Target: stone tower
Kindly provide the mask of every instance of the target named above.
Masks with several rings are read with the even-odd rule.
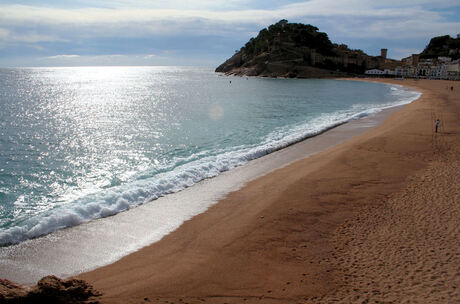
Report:
[[[381,50],[381,54],[380,56],[384,59],[388,58],[387,57],[387,51],[388,51],[386,48],[382,48]]]
[[[419,62],[420,55],[418,54],[412,54],[412,66],[417,66]]]

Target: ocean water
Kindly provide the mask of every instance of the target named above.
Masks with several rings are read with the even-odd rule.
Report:
[[[213,177],[223,172],[353,119],[368,115],[389,107],[408,103],[417,98],[420,94],[400,86],[363,82],[332,80],[272,79],[221,76],[206,68],[178,67],[78,67],[74,68],[34,68],[0,69],[0,245],[14,244],[50,233],[54,231],[118,213],[145,203],[154,204],[156,198],[182,190],[204,179]]]

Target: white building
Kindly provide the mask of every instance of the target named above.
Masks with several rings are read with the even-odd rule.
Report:
[[[442,78],[445,79],[460,79],[460,60],[455,60],[457,61],[450,62],[448,63],[443,65],[442,74]]]
[[[395,75],[395,72],[394,71],[389,69],[386,69],[382,72],[384,72],[384,75]]]
[[[421,62],[417,65],[416,70],[416,76],[423,77],[430,77],[431,75],[432,65],[432,61],[428,59],[423,62]]]
[[[404,77],[413,76],[409,74],[409,67],[401,66],[395,68],[395,76],[400,77]]]
[[[438,59],[438,61],[445,63],[453,61],[452,60],[452,58],[450,57],[439,56]]]
[[[393,75],[395,74],[394,71],[388,69],[382,70],[376,69],[372,69],[370,70],[366,70],[365,73],[367,75],[379,75],[377,76],[386,75]]]
[[[366,70],[365,73],[367,75],[384,75],[384,71],[377,69],[372,69],[370,70]]]

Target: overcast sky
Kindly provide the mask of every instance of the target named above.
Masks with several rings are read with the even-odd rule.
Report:
[[[380,48],[388,48],[388,57],[397,59],[421,52],[432,37],[447,34],[455,36],[460,32],[460,0],[312,0],[308,1],[294,0],[189,0],[111,0],[66,1],[52,0],[34,0],[24,1],[0,0],[0,66],[62,66],[85,65],[195,65],[216,66],[229,57],[262,29],[282,19],[314,25],[328,34],[332,42],[347,44],[350,48],[361,49],[370,55],[378,55]]]

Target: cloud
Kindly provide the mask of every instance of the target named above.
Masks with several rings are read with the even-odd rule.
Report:
[[[10,45],[14,54],[18,46],[42,48],[47,50],[56,49],[55,54],[71,54],[90,55],[132,52],[134,47],[139,48],[138,53],[145,54],[161,54],[165,50],[173,51],[190,49],[199,50],[206,56],[212,46],[215,50],[227,48],[226,55],[233,52],[264,27],[284,18],[292,22],[310,23],[327,32],[333,41],[349,44],[354,47],[350,42],[359,41],[359,46],[365,50],[371,49],[371,41],[378,39],[400,41],[418,38],[417,48],[433,36],[448,34],[455,35],[460,27],[458,1],[446,0],[439,0],[434,4],[427,0],[391,0],[385,1],[363,0],[312,0],[308,1],[268,0],[263,1],[239,0],[234,1],[212,0],[185,1],[179,0],[159,0],[155,1],[139,0],[100,0],[90,2],[85,8],[76,2],[70,7],[63,2],[54,7],[33,5],[0,4],[0,47],[4,50]]]
[[[196,0],[192,1],[174,0],[158,0],[154,1],[148,0],[106,0],[102,1],[97,1],[98,6],[114,8],[126,8],[137,7],[155,9],[174,9],[179,7],[183,10],[196,10],[200,9],[205,10],[219,10],[219,11],[231,9],[236,9],[253,5],[258,3],[262,3],[265,1],[236,0],[229,1],[227,0]]]
[[[457,0],[435,0],[437,1],[429,0],[387,0],[383,1],[380,1],[380,3],[376,3],[377,7],[381,6],[382,7],[393,7],[413,6],[411,7],[418,6],[422,6],[430,8],[435,8],[439,9],[444,8],[458,7],[459,5]]]
[[[13,33],[15,32],[10,32],[9,39],[10,37],[12,41],[17,42],[25,42],[30,43],[43,42],[64,41],[66,40],[53,35],[42,34],[31,32],[21,34]]]
[[[7,38],[10,32],[10,31],[6,29],[0,28],[0,40],[5,39]]]
[[[65,54],[61,55],[49,56],[46,58],[53,59],[66,59],[77,58],[81,57],[80,55],[70,54],[68,55]]]
[[[118,54],[98,55],[67,55],[62,55],[41,57],[27,57],[22,59],[16,58],[9,60],[7,65],[2,62],[2,58],[0,58],[0,65],[9,66],[92,66],[112,66],[116,65],[121,66],[129,66],[136,65],[140,66],[155,65],[171,65],[194,66],[202,66],[209,65],[210,59],[208,58],[204,59],[200,57],[193,56],[187,57],[181,56],[175,57],[171,57],[170,54],[162,55],[143,54],[123,55]],[[214,61],[212,66],[220,62],[214,58],[212,58]]]
[[[407,57],[412,54],[417,54],[421,51],[419,49],[415,48],[395,48],[393,51],[394,57],[396,58],[400,58]]]
[[[332,24],[351,19],[362,20],[367,28],[351,28],[345,23],[338,27],[346,26],[352,35],[367,32],[361,36],[386,33],[391,36],[397,32],[399,36],[420,35],[428,29],[432,32],[446,31],[452,32],[454,28],[460,28],[460,22],[444,22],[441,13],[425,9],[419,6],[427,1],[391,1],[398,7],[380,6],[373,1],[365,0],[343,0],[339,2],[332,0],[312,0],[269,9],[246,9],[219,11],[208,9],[156,9],[148,8],[144,9],[122,8],[91,8],[69,9],[18,5],[8,5],[0,6],[0,25],[14,27],[22,27],[26,24],[51,28],[60,33],[59,27],[78,29],[77,33],[84,35],[119,35],[123,36],[170,35],[174,33],[185,32],[200,34],[208,33],[230,32],[230,27],[236,24],[247,24],[264,26],[282,18],[302,18],[306,20],[310,18],[338,18],[337,22],[325,20]],[[445,6],[453,5],[453,1],[440,1]],[[210,1],[201,1],[201,7],[209,6]],[[241,30],[248,30],[243,26]]]

